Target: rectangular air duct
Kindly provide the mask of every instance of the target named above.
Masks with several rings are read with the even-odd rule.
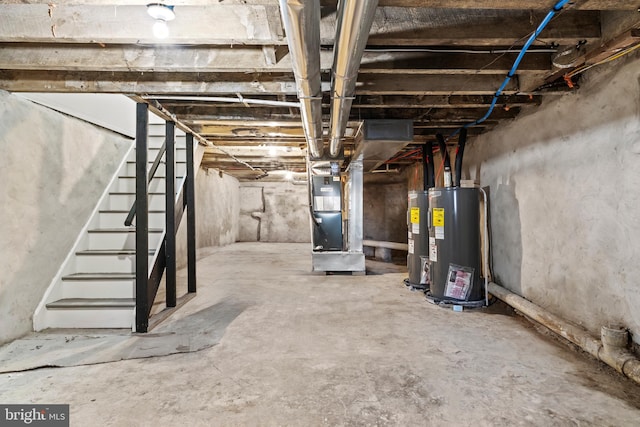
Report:
[[[390,159],[407,145],[413,141],[413,120],[364,120],[362,130],[363,137],[356,146],[353,158],[357,158],[362,155],[364,172],[369,172],[376,169]]]

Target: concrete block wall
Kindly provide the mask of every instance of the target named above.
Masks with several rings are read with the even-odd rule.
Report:
[[[15,95],[0,90],[0,212],[0,272],[0,344],[11,340],[32,331],[32,315],[43,294],[69,251],[127,150],[134,141],[117,134],[35,104]]]
[[[464,174],[490,189],[493,260],[495,281],[560,316],[586,328],[596,337],[602,324],[621,324],[630,328],[635,342],[640,344],[640,242],[640,65],[640,58],[636,55],[597,69],[586,75],[578,91],[560,97],[548,96],[540,107],[472,141],[466,153]]]
[[[237,241],[290,242],[310,242],[310,225],[307,186],[288,181],[286,182],[240,182],[240,198],[239,223]]]

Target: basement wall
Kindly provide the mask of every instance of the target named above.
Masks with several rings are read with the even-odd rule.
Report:
[[[240,191],[239,183],[237,179],[227,174],[221,173],[214,169],[201,169],[197,173],[195,184],[196,196],[196,248],[215,246],[222,246],[234,243],[238,234],[239,223]],[[186,211],[180,225],[176,242],[176,256],[178,269],[187,266]]]
[[[401,179],[400,183],[386,180],[374,180],[368,179],[371,175],[366,176],[363,188],[363,231],[364,239],[395,242],[407,243],[407,220],[408,188],[406,180],[399,173],[397,177]]]
[[[465,155],[464,173],[490,189],[493,267],[496,282],[560,316],[585,327],[596,337],[602,324],[620,324],[630,328],[635,342],[640,343],[640,145],[640,61],[637,57],[620,60],[586,75],[578,91],[560,97],[548,96],[540,107],[472,141]]]
[[[285,242],[310,242],[310,225],[307,187],[306,183],[302,185],[289,182],[240,182],[240,200],[238,241]]]
[[[15,95],[0,90],[0,207],[0,272],[0,344],[14,339],[32,331],[32,316],[45,291],[68,253],[126,152],[133,141],[117,134],[35,104]]]

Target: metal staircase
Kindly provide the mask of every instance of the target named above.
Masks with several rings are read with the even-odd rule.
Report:
[[[136,149],[132,146],[79,237],[48,289],[34,315],[34,327],[36,331],[48,328],[125,328],[136,329],[136,234],[135,219],[132,226],[125,226],[125,221],[136,199]],[[148,185],[148,265],[153,266],[161,248],[164,250],[163,240],[165,235],[165,160],[166,153],[155,162],[159,165]],[[184,133],[178,131],[175,136],[175,188],[180,191],[186,173],[186,138]],[[165,122],[156,122],[148,125],[148,164],[150,169],[165,140]]]

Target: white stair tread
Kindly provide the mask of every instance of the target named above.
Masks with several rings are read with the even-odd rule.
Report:
[[[135,255],[136,251],[133,249],[95,249],[91,250],[87,250],[77,251],[75,255],[115,255],[113,256],[122,255]],[[153,250],[149,250],[149,255],[152,255],[156,252]]]
[[[91,229],[87,231],[90,233],[136,233],[136,227],[131,227],[129,228],[109,228]],[[163,232],[163,229],[157,228],[150,228],[148,233],[159,233]]]
[[[108,194],[113,195],[136,195],[136,193],[134,192],[111,192]],[[165,192],[149,192],[148,195],[165,195]]]
[[[69,298],[55,301],[47,304],[47,308],[52,309],[101,309],[105,308],[128,309],[135,307],[135,299],[131,298],[111,298],[107,299],[99,298]]]
[[[186,164],[186,161],[180,160],[175,160],[175,163],[178,164]],[[127,163],[132,164],[138,163],[134,160],[128,160]],[[148,163],[154,163],[154,159],[150,159],[149,158]],[[163,159],[161,162],[163,164],[165,163]]]
[[[122,175],[124,176],[120,176],[117,178],[124,179],[136,179],[136,176],[128,175]],[[164,175],[155,175],[154,174],[153,179],[164,179],[167,177]],[[177,179],[183,178],[183,176],[176,176]]]
[[[105,213],[122,214],[127,213],[127,214],[131,211],[127,210],[116,210],[107,209],[103,210],[100,210],[99,213]],[[147,212],[152,213],[163,213],[166,211],[162,210],[150,210]]]
[[[73,273],[62,277],[62,281],[87,281],[112,280],[131,280],[136,278],[135,273],[124,273],[111,272],[107,273]]]

